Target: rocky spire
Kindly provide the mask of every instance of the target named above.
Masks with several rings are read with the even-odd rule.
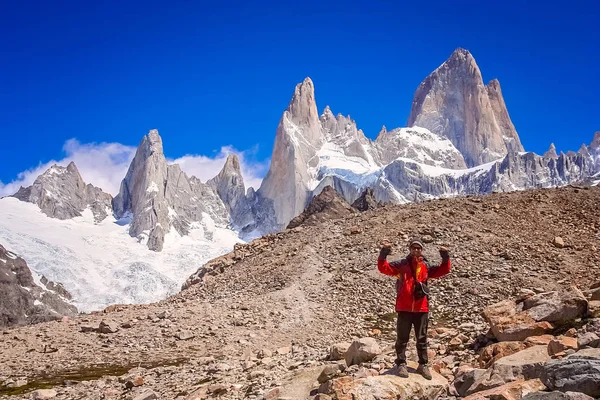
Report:
[[[600,131],[597,131],[595,134],[593,139],[588,148],[591,155],[594,161],[595,165],[595,170],[596,172],[600,172]]]
[[[131,163],[127,173],[121,184],[119,193],[114,200],[114,210],[117,217],[122,218],[129,214],[132,218],[130,228],[130,234],[137,237],[143,234],[147,235],[148,247],[152,250],[161,251],[163,246],[164,236],[168,231],[169,225],[169,211],[164,196],[167,177],[167,163],[163,153],[162,140],[157,130],[150,130],[148,134],[144,136]]]
[[[217,176],[206,182],[220,198],[228,211],[232,221],[235,226],[242,228],[252,222],[249,203],[247,197],[239,160],[235,154],[229,154],[224,165],[224,166]]]
[[[181,236],[188,233],[191,222],[202,220],[202,213],[207,212],[217,222],[226,222],[227,213],[223,204],[210,187],[193,177],[189,177],[176,165],[167,165],[163,150],[162,140],[157,130],[151,130],[142,140],[131,163],[127,173],[121,184],[120,190],[113,203],[115,214],[118,218],[131,217],[130,234],[147,242],[148,248],[155,251],[162,251],[165,236],[172,226]]]
[[[497,79],[493,79],[486,87],[487,91],[494,115],[496,121],[500,129],[500,132],[505,143],[507,150],[511,152],[518,152],[524,150],[519,137],[508,113],[502,94],[499,81]]]
[[[591,151],[596,152],[600,151],[600,131],[597,131],[595,134],[593,139],[589,146]]]
[[[272,155],[270,168],[262,183],[258,193],[262,197],[271,200],[274,211],[275,209],[276,230],[283,229],[292,218],[304,210],[310,193],[308,186],[311,179],[308,168],[316,166],[318,160],[315,156],[323,141],[315,98],[313,81],[307,77],[303,82],[297,85],[293,94],[292,99],[282,117],[278,126]]]
[[[20,200],[33,203],[38,205],[43,213],[50,217],[61,219],[68,219],[81,216],[83,211],[89,207],[93,214],[96,222],[104,220],[110,211],[111,207],[112,195],[105,193],[100,189],[90,184],[85,184],[74,162],[70,162],[66,168],[55,164],[37,178],[32,185],[26,188],[22,187],[13,195]]]
[[[554,143],[551,143],[550,147],[549,148],[543,155],[544,158],[550,158],[557,159],[558,157]]]
[[[417,126],[426,128],[433,132],[448,137],[463,155],[468,166],[470,167],[501,158],[510,151],[523,151],[522,146],[506,109],[498,80],[492,81],[485,87],[481,73],[472,55],[466,49],[458,48],[452,54],[449,59],[428,76],[419,86],[415,93],[408,122],[408,127]]]

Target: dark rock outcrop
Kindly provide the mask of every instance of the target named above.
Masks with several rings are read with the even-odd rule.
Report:
[[[46,289],[35,284],[32,274],[25,261],[20,257],[0,246],[0,327],[30,324],[58,319],[64,316],[72,316],[77,314],[77,308],[66,301],[70,296],[61,285],[45,280]]]
[[[287,227],[289,229],[297,227],[301,225],[311,225],[326,220],[340,218],[353,213],[356,211],[330,186],[326,186],[323,191],[313,198],[306,209],[301,214],[294,218],[290,222]]]

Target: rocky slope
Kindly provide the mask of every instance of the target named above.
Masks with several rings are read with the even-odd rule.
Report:
[[[498,80],[492,80],[488,85],[484,85],[481,72],[472,55],[466,49],[457,48],[449,58],[420,84],[415,93],[407,125],[422,127],[449,139],[464,156],[467,166],[471,167],[498,159],[511,152],[524,151],[518,135],[511,121],[503,99]]]
[[[65,167],[54,165],[37,178],[32,185],[26,188],[22,187],[13,196],[22,201],[30,202],[38,205],[43,213],[51,217],[62,219],[68,219],[79,216],[87,207],[91,210],[97,223],[104,220],[112,208],[112,196],[106,193],[90,184],[85,184],[75,164],[71,162]]]
[[[337,219],[356,212],[331,186],[327,186],[316,196],[311,200],[308,206],[302,213],[297,216],[288,224],[287,229],[291,229],[301,225],[305,226],[314,225],[325,222],[328,220]]]
[[[177,295],[152,305],[111,306],[105,312],[82,316],[65,321],[7,330],[0,342],[0,387],[3,394],[26,392],[51,385],[55,399],[118,397],[128,399],[270,398],[307,399],[322,389],[320,400],[337,393],[362,393],[358,399],[373,399],[373,390],[408,390],[406,384],[384,375],[394,360],[394,280],[379,273],[375,267],[380,241],[387,240],[395,244],[391,260],[404,256],[407,239],[419,234],[425,242],[425,256],[438,263],[437,246],[449,246],[453,269],[447,277],[431,282],[432,298],[430,353],[437,373],[435,382],[428,386],[412,374],[410,390],[426,389],[431,396],[440,395],[439,386],[468,370],[479,369],[481,347],[495,342],[482,311],[500,301],[577,286],[586,293],[598,277],[600,230],[597,211],[600,207],[600,188],[565,187],[391,205],[310,226],[300,226],[235,247],[234,251],[207,264],[202,276]],[[375,338],[378,349],[369,360],[353,366],[338,359],[345,346],[335,344],[368,337]],[[442,397],[454,398],[461,385],[446,386]],[[49,354],[39,350],[46,344],[58,350]],[[409,360],[415,361],[414,343],[409,344]],[[13,399],[30,398],[31,394],[19,394]],[[588,332],[577,328],[577,338]],[[483,382],[481,387],[502,388]],[[509,359],[503,365],[517,365]],[[558,339],[564,331],[553,332]],[[541,389],[533,384],[528,391]]]
[[[73,305],[69,304],[70,294],[60,285],[42,278],[40,285],[36,284],[29,268],[23,259],[0,245],[0,300],[0,327],[19,325],[32,324],[59,319],[65,316],[73,316],[77,314],[77,310]]]
[[[165,236],[172,228],[181,235],[186,235],[194,224],[200,222],[205,218],[210,218],[217,223],[228,224],[227,211],[222,202],[209,186],[194,177],[189,177],[175,164],[168,166],[163,151],[162,140],[157,130],[151,130],[142,140],[126,175],[121,184],[120,191],[113,201],[114,211],[117,218],[131,218],[130,234],[147,243],[148,249],[162,251]]]

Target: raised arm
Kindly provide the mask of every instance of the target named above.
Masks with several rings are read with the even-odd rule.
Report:
[[[451,265],[448,250],[444,247],[440,247],[440,256],[443,258],[439,266],[432,266],[428,265],[428,278],[431,279],[439,278],[449,273],[450,271]]]
[[[397,276],[402,273],[403,264],[401,260],[398,261],[388,262],[386,258],[390,254],[391,250],[391,245],[385,242],[382,246],[378,259],[378,270],[382,273],[386,275],[393,276]]]

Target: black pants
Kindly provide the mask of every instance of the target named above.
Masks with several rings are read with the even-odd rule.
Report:
[[[396,364],[406,364],[406,349],[409,341],[411,329],[414,325],[416,340],[416,346],[419,360],[419,364],[428,364],[427,344],[428,312],[398,312],[397,325],[397,338],[395,346],[396,353],[397,355]]]

